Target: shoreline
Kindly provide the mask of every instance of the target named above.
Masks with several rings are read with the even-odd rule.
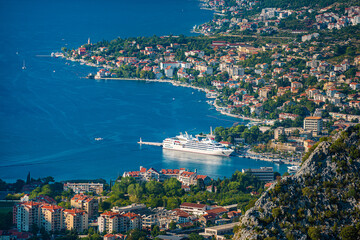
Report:
[[[88,78],[86,79],[97,80],[104,80],[125,81],[141,81],[150,82],[169,83],[173,85],[173,86],[177,86],[191,88],[197,90],[202,91],[206,93],[210,93],[211,91],[205,88],[194,86],[186,83],[180,83],[175,81],[171,79],[162,79],[164,80],[157,79],[153,79],[133,78],[98,78],[90,79],[92,78]],[[248,117],[229,113],[221,109],[222,107],[218,106],[216,103],[216,97],[213,105],[217,111],[223,115],[224,115],[235,118],[250,121],[250,122],[259,124],[264,123],[264,120],[256,118]]]

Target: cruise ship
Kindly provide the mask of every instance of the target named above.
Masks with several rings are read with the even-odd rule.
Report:
[[[204,139],[200,140],[187,133],[183,134],[181,132],[178,136],[170,138],[166,138],[163,142],[163,148],[173,150],[183,151],[202,154],[213,155],[224,156],[228,156],[234,151],[225,147],[219,143],[208,137]]]

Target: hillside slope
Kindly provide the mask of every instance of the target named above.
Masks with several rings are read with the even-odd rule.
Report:
[[[240,220],[240,226],[233,239],[248,239],[360,239],[360,139],[360,124],[343,131],[336,136],[334,141],[324,141],[320,143],[307,160],[304,161],[301,168],[294,176],[283,179],[275,184],[262,195],[253,208],[247,211]]]

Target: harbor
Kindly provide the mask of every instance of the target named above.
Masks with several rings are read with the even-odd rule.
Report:
[[[284,164],[291,165],[300,166],[300,161],[297,161],[280,158],[271,157],[257,154],[255,154],[251,151],[247,150],[249,151],[243,152],[234,152],[229,156],[235,157],[249,159],[263,161],[271,162],[275,164]],[[142,138],[140,138],[140,139],[137,143],[140,145],[146,145],[163,147],[163,143],[161,142],[152,142],[142,141]]]

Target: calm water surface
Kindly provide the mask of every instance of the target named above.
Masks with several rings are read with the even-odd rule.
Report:
[[[223,116],[208,107],[204,93],[192,89],[176,87],[166,83],[150,83],[130,81],[97,81],[81,78],[96,69],[72,63],[66,66],[66,60],[47,57],[52,51],[58,51],[64,46],[70,48],[77,47],[87,41],[89,36],[92,41],[109,40],[117,37],[144,36],[176,34],[190,35],[190,30],[194,24],[200,24],[213,18],[211,12],[198,9],[199,2],[193,0],[115,1],[69,1],[10,1],[0,0],[0,178],[10,181],[25,177],[29,170],[33,177],[55,176],[56,180],[94,178],[114,178],[126,170],[137,170],[139,166],[160,168],[176,168],[183,167],[216,177],[230,176],[236,169],[265,166],[273,166],[272,163],[236,158],[208,157],[200,155],[163,151],[160,147],[140,146],[136,143],[141,136],[144,141],[161,141],[182,131],[187,131],[195,134],[220,125],[229,127],[240,120]],[[285,172],[285,166],[274,165],[275,170]],[[102,137],[104,141],[94,141],[98,137]],[[20,69],[25,61],[26,70]]]

